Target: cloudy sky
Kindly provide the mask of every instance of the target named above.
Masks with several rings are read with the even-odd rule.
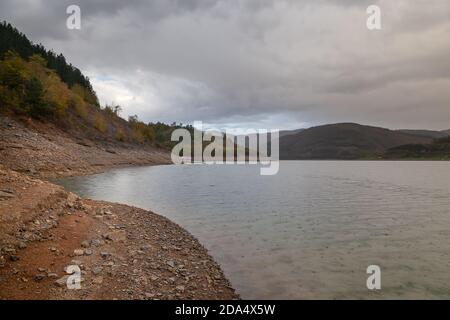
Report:
[[[356,122],[394,128],[450,129],[450,1],[445,0],[203,0],[0,0],[0,18],[12,23],[32,40],[64,54],[67,59],[89,76],[102,103],[118,103],[124,108],[123,117],[136,113],[144,121],[189,122],[197,120],[220,127],[295,128],[335,122]],[[80,5],[82,15],[82,30],[67,30],[66,25],[66,7],[71,4]],[[366,28],[367,6],[375,4],[381,8],[382,30],[372,32]]]

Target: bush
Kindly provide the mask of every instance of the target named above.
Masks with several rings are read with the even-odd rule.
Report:
[[[122,141],[123,142],[127,140],[127,137],[123,130],[119,128],[116,133],[115,135],[115,139],[119,141]]]
[[[79,117],[83,119],[87,119],[88,115],[87,108],[86,104],[82,98],[77,95],[73,94],[71,98],[69,100],[69,107],[74,110],[76,115]]]
[[[94,121],[94,125],[93,123],[94,128],[103,133],[107,132],[106,131],[106,124],[104,119],[101,115],[97,115]]]
[[[55,114],[55,110],[52,105],[48,102],[44,100],[44,91],[41,82],[37,78],[33,77],[26,84],[26,91],[24,101],[26,105],[24,109],[28,111],[29,115],[35,118],[44,118],[53,116]]]

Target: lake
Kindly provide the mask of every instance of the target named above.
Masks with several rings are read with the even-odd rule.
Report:
[[[198,238],[220,265],[238,293],[245,299],[343,299],[450,298],[450,162],[380,161],[281,161],[278,175],[261,177],[258,165],[182,165],[121,168],[90,176],[61,179],[57,182],[83,197],[129,204],[151,210],[176,222]],[[368,290],[365,283],[369,275],[366,271],[369,265],[378,265],[381,269],[381,290]]]

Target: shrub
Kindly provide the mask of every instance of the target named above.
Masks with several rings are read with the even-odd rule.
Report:
[[[44,100],[44,91],[41,82],[37,78],[33,77],[26,84],[26,89],[24,101],[26,105],[26,109],[31,116],[35,118],[44,118],[53,116],[55,114],[55,110],[52,105],[52,104]]]
[[[115,135],[115,139],[119,141],[123,141],[122,142],[126,141],[127,137],[123,130],[119,128],[116,133]]]
[[[69,100],[69,107],[72,108],[77,116],[83,119],[87,119],[88,115],[87,108],[86,104],[82,98],[75,94],[73,94]]]
[[[104,119],[101,115],[97,115],[94,121],[94,125],[93,123],[94,128],[103,133],[107,132],[106,131],[106,124]]]

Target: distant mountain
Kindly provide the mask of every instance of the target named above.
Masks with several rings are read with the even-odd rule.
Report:
[[[427,144],[408,144],[395,147],[388,149],[382,157],[384,159],[404,159],[427,160],[450,160],[450,136],[446,136],[448,137],[440,138],[435,140],[431,143]]]
[[[417,130],[404,129],[400,130],[395,131],[400,132],[412,135],[430,138],[436,139],[445,137],[449,135],[450,135],[450,130],[444,131],[423,130]]]
[[[301,132],[305,130],[304,128],[300,128],[302,129],[290,130],[285,130],[279,131],[279,136],[280,138],[286,136],[296,134]]]
[[[421,135],[416,135],[377,127],[361,125],[353,123],[339,123],[334,124],[319,126],[306,129],[294,134],[284,136],[280,138],[280,159],[285,160],[316,159],[351,159],[374,158],[382,154],[390,148],[402,145],[413,144],[427,144],[432,142],[433,138]]]
[[[237,145],[241,147],[245,147],[249,143],[249,139],[253,139],[256,137],[257,140],[258,138],[258,134],[248,134],[250,135],[245,135],[245,140],[241,141],[242,140],[237,141]],[[296,134],[306,129],[300,128],[302,129],[288,130],[280,130],[279,133],[279,138],[286,136]],[[243,138],[243,135],[239,135],[233,136],[229,135],[229,137],[234,137],[232,138],[236,139],[239,137]]]

